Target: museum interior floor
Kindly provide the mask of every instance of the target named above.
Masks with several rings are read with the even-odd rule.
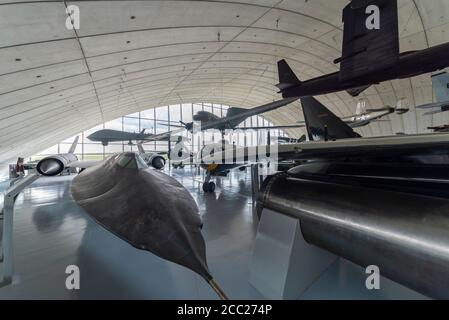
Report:
[[[217,299],[216,295],[200,277],[185,268],[161,259],[148,252],[136,249],[99,226],[72,200],[69,189],[73,176],[41,178],[18,196],[14,220],[14,263],[15,275],[13,284],[0,288],[0,299],[212,299]],[[179,180],[191,193],[197,202],[204,222],[203,234],[206,241],[209,269],[231,299],[263,299],[263,295],[248,283],[252,252],[257,230],[257,218],[252,215],[249,172],[233,172],[226,178],[219,178],[215,194],[204,194],[201,188],[202,176],[194,169],[175,169],[168,172]],[[366,276],[363,269],[340,258],[299,298],[304,299],[391,299],[421,298],[423,297],[386,279],[382,279],[381,290],[368,291],[365,287]],[[77,265],[80,269],[81,278],[79,290],[67,290],[65,286],[66,277],[65,270],[68,265]]]

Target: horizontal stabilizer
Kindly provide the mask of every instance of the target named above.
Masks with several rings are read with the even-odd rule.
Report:
[[[348,95],[349,94],[353,97],[355,97],[359,95],[364,91],[370,87],[370,85],[366,86],[364,86],[351,89],[347,90]]]
[[[297,77],[285,60],[284,59],[279,61],[278,62],[278,68],[279,84],[275,86],[279,88],[281,92],[286,89],[297,86],[301,84],[301,82]]]
[[[342,57],[336,60],[336,63],[340,62],[340,81],[347,81],[368,75],[372,72],[385,69],[394,66],[399,59],[398,9],[396,0],[354,0],[343,9],[344,33],[342,51]]]

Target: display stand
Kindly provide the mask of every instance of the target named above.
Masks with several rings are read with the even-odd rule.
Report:
[[[277,213],[264,207],[261,217],[258,228],[251,266],[250,275],[250,283],[268,299],[298,299],[305,290],[312,285],[323,272],[327,270],[332,263],[338,259],[338,257],[315,246],[309,244],[304,240],[301,231],[299,219]]]
[[[2,232],[1,234],[0,253],[0,287],[11,283],[13,275],[13,228],[14,206],[16,198],[21,191],[40,177],[36,174],[32,174],[20,179],[14,180],[14,185],[13,185],[5,191],[4,202],[3,215],[0,216],[0,224]]]

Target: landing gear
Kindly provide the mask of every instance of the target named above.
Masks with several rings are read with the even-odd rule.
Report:
[[[182,162],[178,164],[174,164],[172,165],[174,169],[179,169],[177,168],[182,169],[186,166],[182,163]]]
[[[210,192],[211,193],[215,191],[215,187],[216,187],[214,182],[210,181],[211,177],[211,175],[209,172],[206,176],[205,181],[202,186],[204,192],[206,193]]]
[[[204,192],[211,192],[211,193],[215,191],[215,187],[216,187],[215,183],[211,181],[212,182],[204,182],[202,187]]]

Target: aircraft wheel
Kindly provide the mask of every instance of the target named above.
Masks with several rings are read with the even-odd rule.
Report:
[[[215,183],[211,181],[212,182],[209,182],[208,186],[209,192],[213,192],[215,191],[215,187],[216,187]]]
[[[204,182],[202,186],[202,188],[205,193],[209,192],[209,183],[205,182]]]

